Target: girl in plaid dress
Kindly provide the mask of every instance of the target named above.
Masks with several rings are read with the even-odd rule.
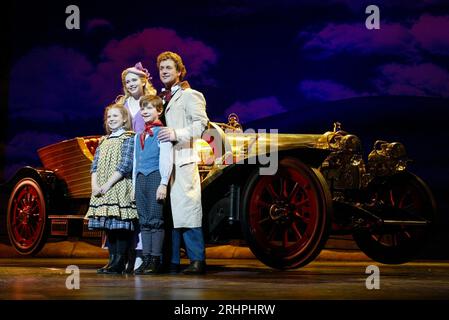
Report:
[[[108,247],[110,255],[110,263],[97,271],[98,273],[121,274],[125,269],[130,241],[138,217],[136,208],[131,199],[132,187],[131,175],[133,163],[134,133],[130,131],[130,123],[127,110],[122,105],[112,104],[105,109],[104,118],[104,124],[107,134],[101,139],[93,160],[91,172],[92,176],[92,195],[90,200],[89,209],[85,217],[89,219],[89,229],[105,230],[108,238]]]

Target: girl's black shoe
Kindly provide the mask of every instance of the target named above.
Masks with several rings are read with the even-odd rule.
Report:
[[[111,266],[113,262],[116,257],[116,255],[114,254],[109,254],[109,260],[107,264],[101,268],[97,269],[97,273],[99,274],[103,274],[107,272],[105,271]]]
[[[110,267],[106,269],[105,274],[122,274],[125,270],[126,266],[126,262],[127,260],[125,255],[116,255],[116,259],[113,262]]]

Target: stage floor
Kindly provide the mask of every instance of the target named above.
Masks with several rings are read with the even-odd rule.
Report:
[[[285,271],[272,270],[255,259],[208,259],[208,274],[199,276],[175,275],[138,276],[102,275],[96,274],[96,268],[105,264],[105,259],[27,258],[18,259],[0,259],[0,300],[51,300],[55,299],[74,300],[124,300],[237,300],[312,299],[316,300],[341,299],[345,300],[386,299],[449,299],[449,261],[421,261],[392,266],[379,264],[371,261],[316,261],[300,269]],[[365,273],[368,265],[376,265],[379,269],[379,289],[367,289],[366,282],[371,273]],[[73,273],[66,273],[67,266],[76,266],[79,270],[79,289],[68,289],[67,285],[74,287]]]

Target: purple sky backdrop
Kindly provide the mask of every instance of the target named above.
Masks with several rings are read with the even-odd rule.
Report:
[[[431,63],[422,63],[424,64],[412,65],[390,64],[384,65],[379,68],[381,75],[375,82],[379,92],[389,95],[431,96],[440,97],[449,97],[449,72],[443,68]]]
[[[304,50],[318,53],[310,56],[313,59],[324,59],[330,56],[343,53],[355,56],[360,55],[370,55],[374,54],[387,55],[394,55],[408,58],[413,61],[423,59],[422,54],[419,49],[435,54],[447,55],[449,51],[449,16],[433,16],[428,14],[424,14],[409,26],[410,22],[404,22],[403,24],[391,22],[382,22],[380,30],[372,30],[368,32],[364,24],[359,23],[345,24],[329,24],[317,32],[300,32],[299,37],[308,40],[304,45]]]
[[[419,44],[421,48],[429,52],[434,54],[447,56],[449,51],[449,16],[432,16],[427,14],[423,14],[419,19],[411,28],[411,33]]]
[[[321,80],[317,81],[311,80],[303,80],[299,85],[299,89],[308,99],[312,100],[327,101],[331,101],[356,97],[365,96],[370,94],[366,93],[357,92],[341,84],[328,80]]]
[[[318,32],[300,32],[299,37],[308,39],[303,48],[309,55],[310,59],[324,60],[334,55],[342,54],[355,56],[362,55],[388,55],[407,56],[414,57],[417,53],[415,46],[413,37],[407,28],[397,23],[383,23],[380,30],[372,30],[368,32],[364,24],[359,23],[355,24],[329,24]]]
[[[113,29],[113,27],[111,23],[108,20],[100,18],[95,18],[90,20],[89,20],[86,25],[86,33],[94,32],[99,29],[104,28],[109,29]]]
[[[148,68],[152,77],[152,81],[155,87],[159,88],[161,87],[156,66],[156,59],[158,54],[164,51],[174,51],[180,54],[188,67],[189,79],[194,79],[200,83],[206,83],[214,86],[215,80],[207,75],[209,66],[215,64],[217,60],[217,54],[211,47],[200,41],[188,37],[183,39],[173,30],[161,28],[151,28],[130,35],[120,40],[111,40],[106,46],[101,54],[101,61],[96,67],[96,72],[94,72],[90,78],[91,86],[98,89],[98,103],[102,105],[111,99],[110,92],[110,88],[117,88],[117,94],[122,94],[120,75],[123,70],[127,67],[134,66],[135,63],[141,61],[144,67]]]
[[[288,111],[310,110],[310,103],[368,96],[399,95],[449,97],[449,3],[442,1],[377,1],[381,16],[381,30],[369,30],[365,29],[365,7],[373,2],[352,0],[302,1],[287,0],[275,1],[222,1],[214,3],[177,3],[169,18],[160,13],[167,5],[162,2],[139,2],[140,10],[108,2],[106,6],[79,0],[82,20],[82,30],[67,30],[64,26],[66,4],[52,5],[35,4],[24,8],[14,8],[11,30],[15,36],[28,41],[11,41],[12,59],[10,69],[8,112],[8,132],[6,138],[6,163],[5,176],[10,176],[21,163],[36,164],[36,148],[67,138],[83,135],[102,134],[102,109],[121,93],[120,71],[140,61],[151,71],[155,87],[159,90],[161,86],[155,65],[156,55],[165,50],[177,51],[183,57],[188,70],[187,78],[193,87],[203,92],[208,103],[208,114],[212,120],[224,122],[230,112],[237,112],[243,123]],[[32,24],[40,11],[46,18],[46,23],[33,31],[19,23],[18,16]]]
[[[265,97],[249,101],[243,102],[238,101],[225,110],[224,115],[228,115],[231,113],[235,113],[239,115],[239,120],[243,123],[263,118],[284,112],[288,111],[284,106],[283,107],[275,96],[271,96],[269,97]]]
[[[121,85],[120,75],[124,68],[129,67],[140,61],[151,71],[154,86],[161,88],[155,63],[157,55],[161,52],[167,50],[179,52],[188,68],[189,78],[198,83],[216,86],[215,80],[208,76],[208,68],[217,62],[217,55],[213,49],[202,42],[191,38],[182,38],[173,30],[162,28],[150,28],[130,35],[122,39],[109,41],[100,54],[100,60],[96,63],[77,50],[56,45],[49,47],[40,47],[33,49],[15,63],[11,70],[10,82],[9,123],[25,123],[34,128],[38,124],[44,132],[39,133],[39,139],[35,139],[36,132],[21,132],[11,137],[6,146],[6,161],[11,164],[6,167],[6,175],[11,176],[23,163],[15,161],[19,154],[25,161],[36,158],[35,150],[48,144],[57,142],[63,138],[72,138],[71,130],[79,131],[80,121],[96,121],[95,128],[100,129],[95,132],[86,132],[86,134],[102,134],[102,115],[104,107],[115,100],[116,96],[123,93]],[[105,19],[96,19],[88,23],[90,30],[108,25]],[[65,122],[69,122],[62,133],[59,125]],[[30,146],[23,142],[34,141]],[[27,146],[27,150],[19,151]],[[21,88],[27,88],[25,93]]]
[[[123,93],[120,76],[122,71],[140,61],[152,71],[153,81],[159,83],[155,62],[157,55],[164,50],[172,50],[180,53],[189,67],[189,76],[196,78],[209,84],[214,83],[213,79],[207,77],[207,70],[208,66],[215,63],[217,58],[214,50],[201,42],[189,38],[185,39],[178,36],[174,30],[160,29],[148,29],[119,40],[113,40],[108,43],[101,54],[101,60],[95,64],[78,51],[58,46],[46,47],[34,49],[16,63],[11,70],[10,87],[10,115],[13,119],[17,117],[33,120],[48,122],[60,122],[65,117],[77,117],[85,115],[95,109],[101,114],[103,106],[114,101],[116,96]],[[29,112],[31,107],[44,111],[37,114]],[[28,94],[17,94],[25,87]]]
[[[304,31],[299,33],[299,38],[305,41],[303,49],[309,59],[322,61],[335,57],[349,56],[355,59],[362,57],[367,58],[380,57],[378,64],[373,66],[366,64],[373,70],[367,70],[367,74],[374,71],[372,79],[365,79],[373,85],[367,90],[355,90],[345,83],[339,83],[337,79],[324,79],[302,80],[298,87],[306,98],[320,100],[333,100],[358,96],[373,95],[407,95],[448,97],[449,93],[447,81],[449,77],[447,66],[440,66],[431,62],[433,55],[444,57],[449,56],[449,16],[432,16],[428,14],[424,14],[414,21],[407,21],[402,24],[398,23],[381,23],[381,30],[371,30],[369,33],[363,24],[330,24],[316,32]],[[403,63],[393,63],[399,60]]]

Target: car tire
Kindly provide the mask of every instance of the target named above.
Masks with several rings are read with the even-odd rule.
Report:
[[[385,206],[385,213],[380,215],[381,219],[402,220],[406,220],[406,218],[391,217],[388,213],[388,208],[401,209],[408,213],[411,219],[415,220],[420,219],[428,220],[429,224],[425,226],[375,226],[358,230],[354,232],[353,237],[360,250],[364,252],[367,256],[376,261],[387,264],[399,264],[407,262],[416,257],[427,244],[432,234],[432,229],[436,216],[436,204],[431,192],[427,185],[418,177],[410,173],[406,172],[391,177],[387,177],[371,185],[368,189],[368,196],[372,200]]]
[[[258,259],[270,267],[278,269],[286,269],[299,268],[314,260],[321,251],[327,240],[330,229],[332,208],[331,196],[324,179],[319,171],[306,165],[297,159],[289,157],[281,160],[276,174],[269,176],[261,176],[258,169],[252,173],[244,189],[242,203],[242,226],[245,237],[251,250]]]
[[[14,249],[19,253],[23,255],[33,255],[40,251],[47,239],[48,234],[47,229],[46,203],[44,194],[41,186],[36,180],[30,177],[26,177],[17,182],[13,188],[8,202],[7,217],[7,230],[10,242]]]

